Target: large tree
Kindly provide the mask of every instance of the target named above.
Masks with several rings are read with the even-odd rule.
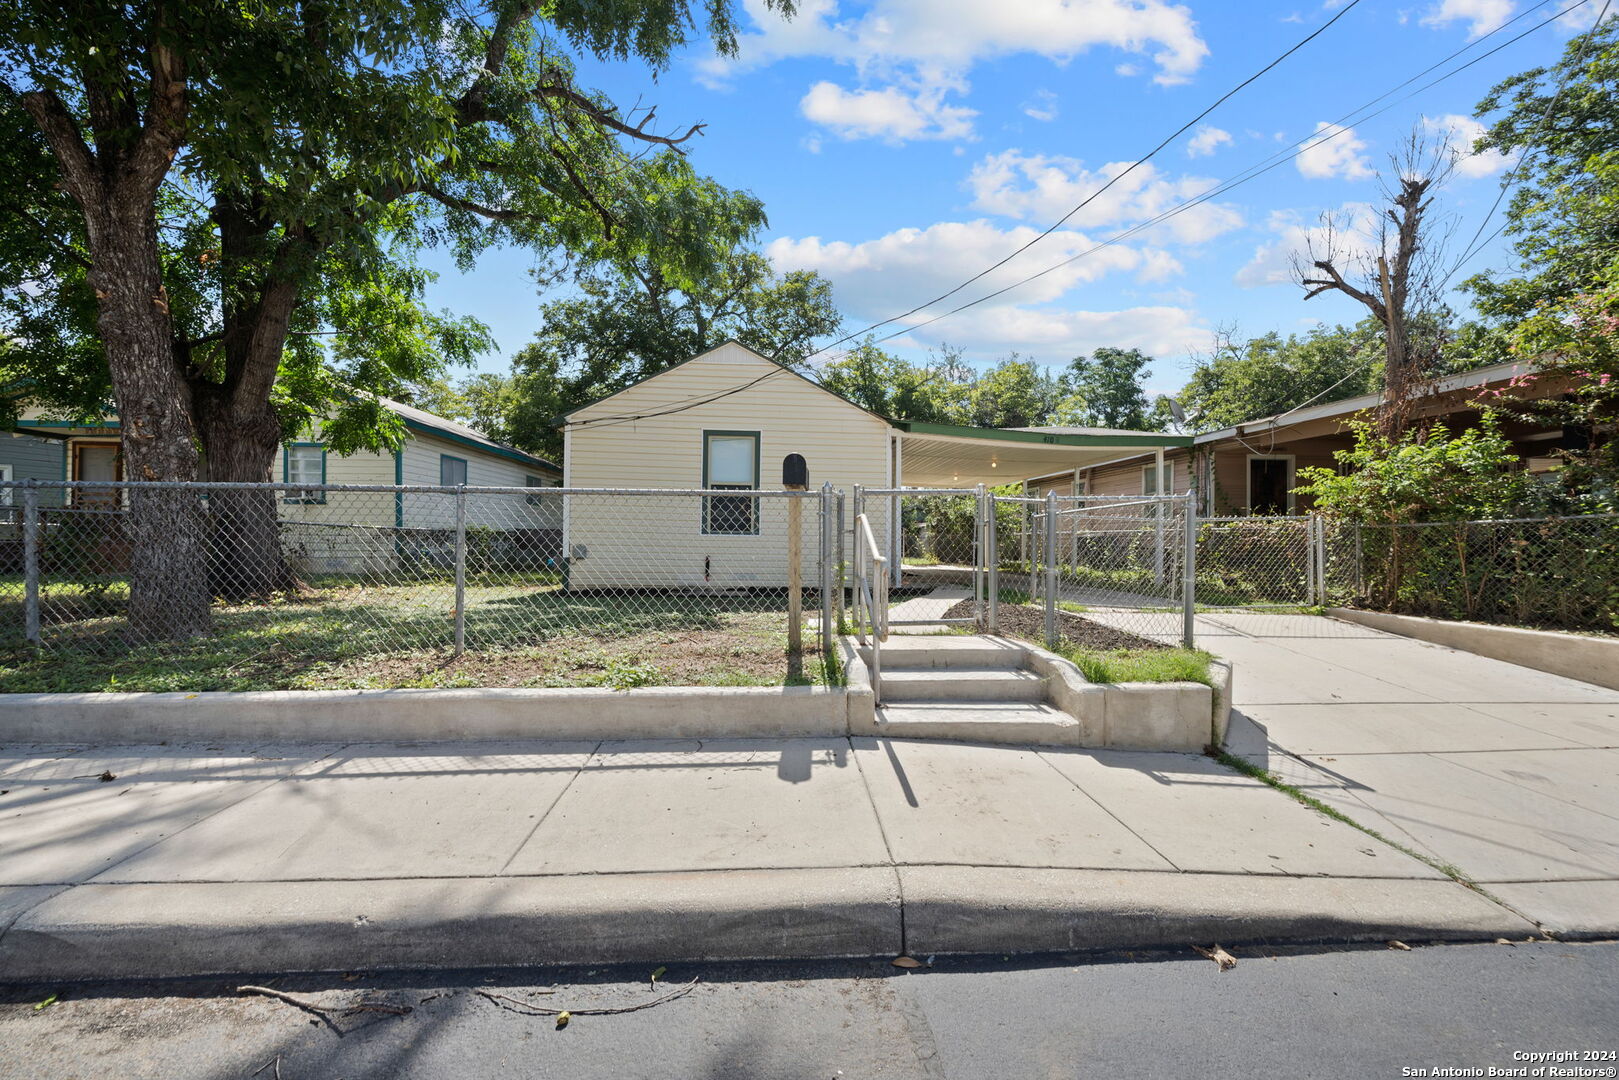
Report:
[[[662,65],[697,33],[691,5],[681,0],[610,5],[574,0],[543,4],[506,0],[477,11],[445,1],[352,0],[346,3],[60,5],[0,3],[0,52],[6,104],[27,110],[50,154],[47,180],[9,193],[12,214],[59,228],[51,260],[26,252],[36,287],[72,286],[52,272],[76,262],[89,297],[114,406],[122,421],[126,473],[134,480],[191,480],[205,451],[214,480],[265,481],[288,418],[336,412],[328,427],[338,448],[402,436],[370,393],[422,374],[421,356],[469,347],[476,328],[433,320],[419,310],[420,275],[407,255],[413,243],[448,242],[466,265],[490,243],[511,242],[590,253],[633,252],[680,280],[701,275],[754,221],[703,217],[716,201],[673,149],[698,130],[661,134],[650,112],[632,115],[575,83],[569,52]],[[286,584],[275,544],[272,499],[213,499],[212,514],[239,542],[212,559],[198,502],[181,492],[137,489],[131,496],[131,629],[140,637],[184,636],[207,627],[210,585],[229,594],[260,592]],[[714,0],[701,6],[706,32],[722,53],[735,48],[731,5]],[[356,348],[364,327],[397,348]],[[341,379],[331,374],[333,356],[349,361]],[[640,157],[625,142],[665,151]]]
[[[1142,381],[1150,375],[1149,365],[1154,361],[1139,350],[1107,346],[1095,349],[1091,355],[1077,357],[1069,364],[1064,377],[1069,396],[1059,411],[1060,422],[1065,424],[1137,430],[1154,430],[1162,426],[1162,420],[1150,406]]]
[[[1311,403],[1350,397],[1380,389],[1384,356],[1383,325],[1370,317],[1350,327],[1317,327],[1304,334],[1284,337],[1275,331],[1242,341],[1225,335],[1207,355],[1199,357],[1178,398],[1195,430],[1210,431],[1281,413]]]
[[[590,401],[615,392],[732,339],[787,367],[799,367],[814,350],[814,339],[835,333],[841,323],[828,282],[808,270],[778,275],[763,256],[742,246],[719,254],[707,272],[674,274],[647,257],[608,259],[588,266],[573,280],[579,294],[540,305],[541,331],[514,358],[514,395],[506,431],[515,444],[552,457],[561,453],[560,438],[553,425],[556,417]],[[703,213],[718,220],[745,220],[751,200],[731,193],[715,193]]]

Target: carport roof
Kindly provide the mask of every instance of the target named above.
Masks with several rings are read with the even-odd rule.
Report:
[[[901,486],[953,486],[1015,483],[1030,477],[1089,466],[1138,452],[1192,445],[1192,436],[1110,429],[1061,428],[991,429],[907,421],[890,421],[901,434],[901,458],[898,482]]]

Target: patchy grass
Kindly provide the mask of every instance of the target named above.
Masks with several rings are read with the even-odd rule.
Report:
[[[1209,667],[1212,655],[1201,650],[1180,648],[1144,650],[1127,649],[1103,651],[1068,647],[1055,650],[1076,664],[1090,681],[1098,683],[1189,681],[1214,686]]]
[[[820,655],[818,635],[806,628],[802,658],[788,657],[784,595],[768,592],[734,595],[670,592],[564,593],[551,582],[490,577],[469,581],[466,592],[466,654],[453,656],[453,588],[439,582],[378,586],[327,582],[311,597],[215,607],[213,633],[191,641],[150,646],[130,645],[122,639],[121,603],[52,587],[44,602],[48,649],[34,650],[20,641],[21,604],[0,602],[0,692],[176,691],[486,686],[533,687],[696,685],[757,686],[841,683],[841,670]]]

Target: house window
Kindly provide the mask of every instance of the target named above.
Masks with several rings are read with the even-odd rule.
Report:
[[[524,486],[528,488],[544,488],[550,486],[544,478],[527,474],[524,479]],[[545,497],[540,494],[533,494],[526,496],[527,505],[536,506],[544,505]]]
[[[760,437],[759,432],[704,432],[703,488],[744,491],[758,490],[759,484]],[[758,498],[738,496],[709,496],[704,498],[703,517],[703,532],[713,534],[758,534]]]
[[[13,466],[9,464],[0,464],[0,482],[10,482],[13,478]],[[13,502],[12,488],[0,488],[0,506],[10,506]]]
[[[1253,515],[1277,515],[1293,512],[1294,502],[1292,477],[1294,460],[1291,455],[1250,455],[1248,459],[1247,498],[1248,512]]]
[[[1141,495],[1157,495],[1156,477],[1157,469],[1156,464],[1142,467]],[[1166,462],[1164,466],[1166,493],[1173,492],[1175,488],[1174,479],[1174,462]]]
[[[449,455],[440,455],[440,486],[450,487],[466,485],[468,476],[468,462],[464,459]]]
[[[289,484],[325,485],[326,480],[326,452],[323,445],[314,443],[293,443],[284,448],[283,482]],[[291,503],[319,504],[327,502],[325,491],[310,489],[286,492],[284,501]]]

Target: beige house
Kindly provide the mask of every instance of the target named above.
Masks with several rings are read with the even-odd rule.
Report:
[[[875,493],[865,502],[877,538],[898,575],[899,530],[890,529],[901,490],[1007,484],[1061,468],[1068,472],[1133,451],[1157,452],[1190,445],[1191,437],[1125,431],[980,429],[888,419],[870,412],[733,341],[563,416],[565,488],[781,490],[783,458],[792,453],[804,456],[811,490],[828,483],[847,494],[857,485]],[[568,496],[563,525],[571,588],[780,586],[786,579],[785,499],[747,496],[612,496],[581,493]],[[810,561],[818,554],[814,509],[804,512],[803,550]],[[645,536],[656,536],[658,558],[646,559]]]

